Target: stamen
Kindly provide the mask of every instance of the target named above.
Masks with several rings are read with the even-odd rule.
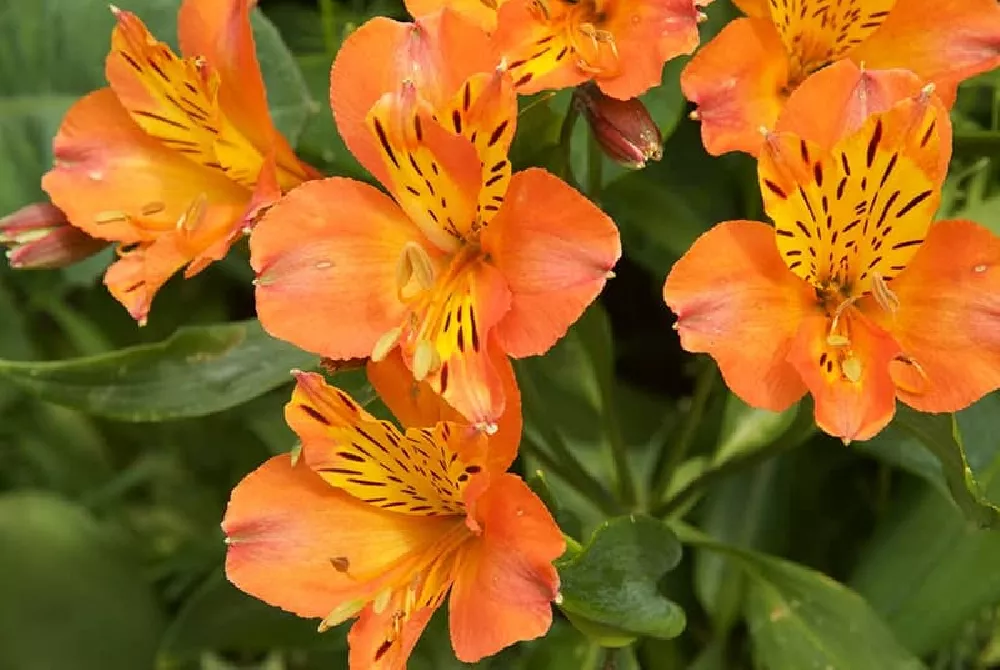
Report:
[[[178,230],[183,230],[189,232],[199,225],[203,219],[207,210],[208,200],[206,193],[201,193],[196,197],[178,219],[176,226]]]
[[[853,383],[857,383],[861,380],[863,369],[860,359],[853,356],[851,356],[841,361],[841,371],[846,378]]]
[[[322,633],[334,627],[355,616],[364,608],[365,601],[355,600],[343,603],[335,608],[319,623],[318,632]]]
[[[411,241],[405,244],[397,261],[396,274],[397,290],[401,301],[407,301],[420,293],[433,287],[435,280],[435,269],[427,252],[420,244]]]
[[[412,370],[416,381],[422,381],[431,373],[439,368],[441,364],[440,356],[432,343],[426,340],[422,340],[417,343],[413,356]]]
[[[836,347],[845,347],[850,345],[850,341],[849,338],[843,335],[835,333],[831,333],[826,337],[826,342],[829,346]]]
[[[396,327],[388,331],[378,338],[374,346],[371,355],[371,360],[376,363],[383,361],[397,344],[402,334],[402,327]]]
[[[884,278],[878,273],[873,273],[872,278],[872,296],[881,309],[893,315],[899,309],[900,303],[899,299],[889,287]]]

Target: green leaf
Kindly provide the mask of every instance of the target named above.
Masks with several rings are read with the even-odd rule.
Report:
[[[783,412],[773,412],[750,407],[730,392],[725,408],[719,442],[714,458],[714,465],[718,465],[736,456],[768,446],[784,434],[794,421],[799,408],[798,403]]]
[[[983,528],[1000,529],[1000,508],[985,498],[967,459],[960,429],[954,414],[925,414],[901,405],[897,411],[896,424],[917,438],[923,446],[932,452],[939,459],[948,489],[955,502],[969,520]]]
[[[262,653],[274,649],[291,649],[323,647],[346,650],[346,640],[341,631],[332,631],[325,635],[318,634],[316,620],[299,618],[245,594],[228,582],[221,571],[211,575],[184,604],[164,635],[160,653],[176,660],[195,658],[204,651],[217,650],[235,651],[245,653]]]
[[[608,521],[596,530],[589,542],[579,554],[557,563],[561,581],[561,608],[584,633],[596,635],[598,641],[618,646],[640,636],[668,639],[680,635],[686,624],[685,612],[660,591],[660,579],[679,563],[681,555],[680,545],[672,531],[664,524],[650,517],[628,516]]]
[[[685,543],[722,554],[739,567],[747,577],[747,593],[744,612],[757,666],[762,670],[801,670],[809,667],[827,670],[918,670],[924,667],[917,658],[901,646],[865,600],[845,586],[818,572],[791,562],[717,542],[693,528],[676,523],[675,528]]]
[[[1000,601],[1000,532],[978,528],[939,490],[926,486],[899,490],[859,562],[850,583],[868,599],[895,632],[901,642],[915,653],[922,655],[939,648],[960,632],[969,618]],[[970,463],[987,498],[1000,501],[1000,441],[996,437],[997,417],[1000,413],[1000,397],[993,393],[957,415]]]
[[[289,373],[292,368],[308,368],[316,364],[316,357],[267,335],[256,320],[231,324],[182,328],[164,342],[128,348],[97,356],[53,362],[28,362],[0,361],[0,376],[48,401],[85,411],[92,414],[125,421],[154,421],[207,415],[236,406],[290,381]]]
[[[162,619],[152,592],[142,578],[139,568],[84,509],[45,494],[21,493],[0,497],[0,594],[0,625],[4,642],[0,646],[0,667],[21,670],[51,670],[58,667],[79,670],[133,670],[153,667]]]

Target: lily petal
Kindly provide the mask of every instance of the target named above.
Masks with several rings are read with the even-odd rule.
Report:
[[[970,77],[1000,66],[1000,6],[993,0],[898,0],[890,15],[873,35],[850,52],[849,57],[856,62],[880,69],[898,68],[911,70],[924,80],[936,83],[937,93],[949,107],[953,104],[958,83]]]
[[[477,499],[473,513],[482,533],[477,542],[470,542],[461,557],[450,599],[450,627],[452,643],[458,659],[467,663],[473,663],[519,641],[537,638],[545,634],[552,623],[551,603],[558,595],[559,577],[551,562],[565,551],[565,541],[550,513],[523,481],[510,473],[492,481],[489,488]]]
[[[900,302],[894,315],[882,313],[880,320],[899,342],[905,355],[912,363],[895,362],[892,367],[898,386],[897,393],[900,399],[918,410],[932,412],[953,412],[964,408],[1000,386],[1000,238],[972,221],[952,220],[933,224],[925,241],[904,272],[891,283],[891,289]]]
[[[503,207],[482,235],[483,248],[506,279],[512,295],[510,310],[499,323],[496,330],[499,345],[514,358],[544,353],[560,338],[598,295],[621,254],[620,240],[613,222],[592,203],[562,181],[544,170],[532,168],[513,175]]]
[[[250,239],[251,263],[258,276],[256,292],[257,310],[262,323],[270,333],[310,351],[335,359],[367,357],[381,336],[399,324],[406,310],[397,293],[396,266],[406,244],[423,236],[389,198],[371,186],[343,178],[331,178],[302,184],[271,208],[255,227]]]
[[[740,18],[731,22],[712,40],[698,51],[681,73],[681,86],[685,96],[697,105],[697,115],[702,124],[702,136],[707,152],[717,155],[732,151],[743,151],[756,156],[763,142],[761,128],[772,129],[782,108],[789,76],[789,63],[778,33],[770,19]],[[739,58],[732,57],[739,52]]]
[[[674,266],[665,283],[663,293],[665,302],[678,316],[676,326],[683,346],[687,351],[708,353],[715,359],[729,388],[751,406],[780,412],[802,397],[806,389],[798,373],[786,360],[801,320],[816,308],[816,297],[812,288],[789,271],[778,252],[773,229],[762,222],[732,221],[719,224],[697,239],[691,248]]]

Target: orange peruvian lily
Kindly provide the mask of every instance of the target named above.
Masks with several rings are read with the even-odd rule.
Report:
[[[519,93],[528,94],[543,90],[571,87],[593,79],[606,95],[621,99],[631,99],[660,84],[664,64],[675,57],[693,52],[699,41],[697,23],[705,18],[699,9],[712,0],[491,0],[407,0],[407,9],[415,16],[420,16],[446,5],[462,13],[482,28],[493,33],[495,44],[510,70]]]
[[[391,198],[371,186],[340,177],[310,183],[293,190],[264,216],[251,236],[251,262],[257,273],[257,310],[263,326],[273,335],[334,360],[368,357],[380,362],[398,347],[415,380],[426,381],[469,421],[490,430],[504,411],[504,392],[492,358],[494,351],[517,357],[541,354],[554,344],[601,290],[621,251],[617,231],[610,219],[576,191],[544,170],[532,169],[512,175],[507,153],[516,123],[516,99],[508,77],[500,71],[472,75],[446,100],[427,99],[408,76],[379,98],[366,114],[366,138],[354,133],[358,96],[346,89],[367,75],[373,58],[394,56],[394,52],[368,52],[355,46],[368,43],[374,31],[363,28],[344,47],[333,68],[331,93],[338,124],[362,163],[387,187]],[[425,40],[424,28],[379,22],[404,40]],[[420,69],[433,82],[445,76]]]
[[[233,492],[223,523],[228,545],[226,567],[228,579],[244,591],[303,617],[322,617],[321,631],[357,616],[348,638],[351,670],[402,670],[430,617],[450,593],[449,614],[452,645],[460,661],[475,662],[513,643],[542,636],[552,624],[551,602],[558,598],[559,578],[551,562],[565,551],[564,538],[544,505],[518,477],[507,472],[520,432],[520,412],[510,413],[509,423],[493,439],[465,424],[445,420],[401,432],[389,422],[376,420],[339,389],[328,386],[318,374],[297,373],[297,387],[286,409],[286,418],[303,442],[298,463],[286,455],[274,457],[244,479]],[[434,406],[435,396],[422,384],[426,404],[410,401],[410,375],[401,367],[403,373],[371,378],[390,408],[402,401],[404,414],[416,412],[431,420],[451,410]],[[505,375],[516,394],[510,364],[506,362]],[[504,446],[494,443],[509,428]]]
[[[788,95],[812,73],[844,58],[873,69],[907,69],[936,86],[937,95],[949,106],[953,103],[957,86],[964,79],[1000,66],[1000,4],[992,0],[737,0],[735,4],[749,16],[732,21],[690,61],[681,75],[683,94],[698,106],[696,114],[702,123],[702,135],[706,150],[715,155],[737,150],[757,155],[762,145],[759,128],[773,128]]]
[[[249,21],[253,0],[186,0],[179,10],[179,35],[183,59],[153,37],[135,14],[113,8],[117,21],[105,70],[110,86],[85,96],[70,109],[54,141],[55,167],[43,177],[42,186],[73,224],[93,237],[119,243],[120,258],[109,269],[104,280],[112,294],[141,325],[146,321],[153,296],[169,277],[185,266],[188,278],[222,257],[247,226],[285,190],[320,174],[299,161],[272,124]]]
[[[669,274],[663,298],[678,316],[676,327],[686,350],[709,353],[718,363],[729,388],[751,406],[777,411],[787,408],[808,391],[816,401],[815,418],[821,429],[846,441],[871,438],[893,418],[896,398],[919,410],[935,412],[958,411],[1000,386],[1000,239],[971,221],[932,222],[950,152],[950,126],[946,108],[908,72],[865,73],[846,61],[811,77],[789,105],[808,113],[778,122],[785,131],[768,135],[758,168],[766,210],[776,225],[745,221],[724,222],[700,237]],[[848,109],[833,109],[845,100]]]

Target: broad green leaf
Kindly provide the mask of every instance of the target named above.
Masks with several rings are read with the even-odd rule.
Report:
[[[1000,531],[977,528],[941,491],[928,487],[900,490],[864,553],[851,580],[852,586],[868,599],[908,648],[921,655],[943,646],[960,631],[967,620],[1000,601]],[[968,459],[986,498],[1000,501],[1000,442],[997,438],[997,418],[1000,414],[1000,397],[993,393],[956,416],[966,446]]]
[[[686,619],[683,610],[659,591],[661,578],[679,563],[681,555],[680,545],[672,531],[663,523],[649,517],[631,516],[613,519],[600,526],[580,553],[557,562],[561,583],[561,608],[587,634],[596,635],[595,639],[618,646],[640,636],[671,638],[678,636],[684,630]]]
[[[797,403],[784,412],[773,412],[750,407],[733,394],[729,394],[723,418],[719,443],[714,456],[714,466],[722,463],[735,456],[764,447],[772,443],[788,429],[794,420],[799,408]]]
[[[139,567],[86,510],[47,494],[21,493],[0,497],[0,589],[0,639],[0,667],[21,670],[51,670],[57,668],[80,670],[133,670],[153,667],[161,625],[161,615],[151,590],[142,577]]]
[[[0,12],[0,171],[5,177],[0,183],[0,215],[44,197],[38,180],[51,164],[51,142],[65,113],[78,98],[105,85],[104,68],[114,20],[104,0],[39,0],[31,2],[6,2]],[[268,88],[269,102],[276,126],[294,141],[315,105],[305,86],[294,60],[272,25],[255,9],[252,20],[263,74]],[[137,14],[156,37],[176,47],[176,16],[181,0],[119,0],[118,5]]]
[[[341,629],[320,636],[315,620],[300,618],[245,594],[228,582],[220,571],[210,576],[184,604],[164,635],[160,653],[173,661],[196,657],[205,651],[218,650],[235,651],[243,653],[260,653],[275,649],[290,649],[324,647],[346,650],[346,640]]]
[[[0,376],[48,401],[85,411],[95,415],[127,421],[154,421],[207,415],[236,406],[290,381],[289,372],[294,368],[308,368],[316,364],[316,357],[267,335],[256,320],[223,325],[182,328],[164,342],[128,348],[93,357],[49,362],[0,361]]]
[[[792,562],[718,542],[695,529],[676,523],[674,528],[685,543],[723,555],[742,570],[748,582],[744,612],[757,666],[761,670],[801,670],[809,667],[827,670],[919,670],[924,667],[918,659],[901,645],[864,599],[852,590],[820,573]]]
[[[969,520],[984,528],[1000,529],[1000,508],[985,497],[966,456],[961,430],[955,416],[950,414],[931,414],[921,413],[904,406],[900,406],[895,420],[898,426],[918,439],[921,444],[935,455],[941,464],[943,475],[952,498]]]

